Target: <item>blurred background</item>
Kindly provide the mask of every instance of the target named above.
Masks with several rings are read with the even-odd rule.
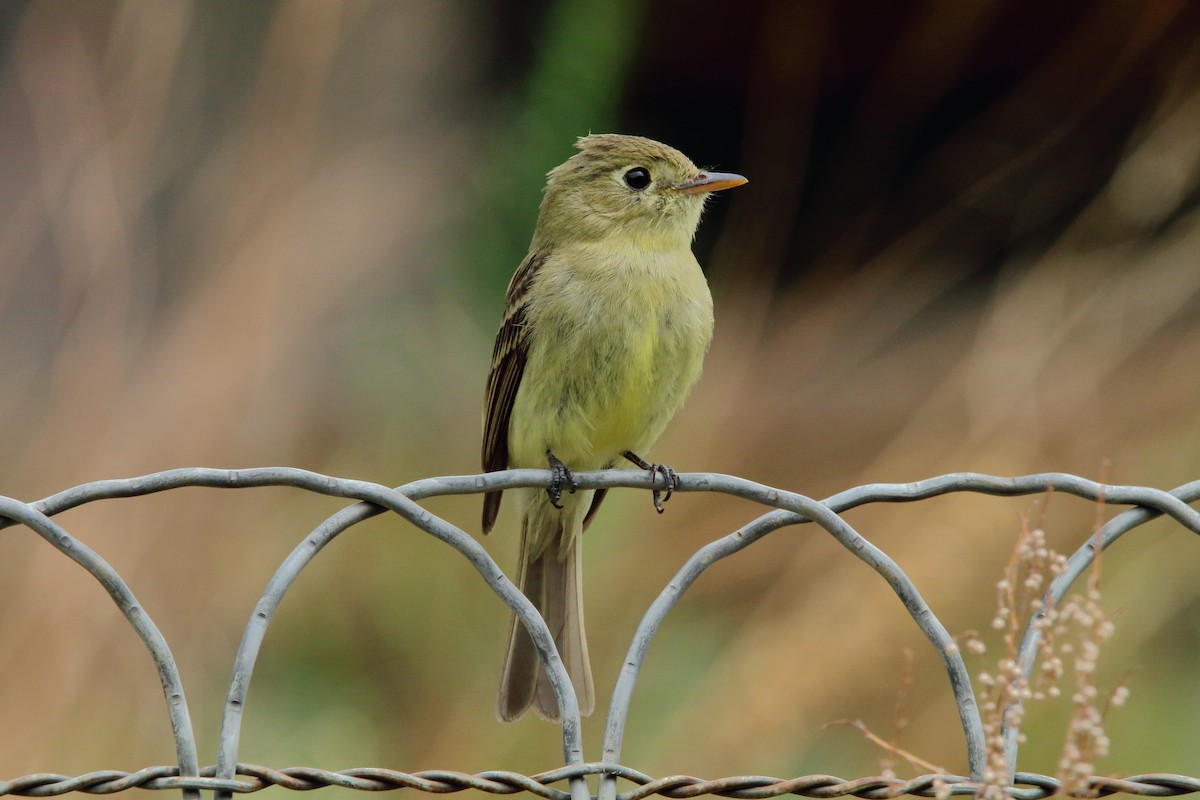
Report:
[[[714,200],[695,245],[714,290],[718,330],[701,384],[651,455],[684,471],[728,472],[819,498],[864,482],[903,482],[966,469],[1012,475],[1054,470],[1167,489],[1200,477],[1200,6],[1178,0],[840,2],[836,0],[443,2],[46,1],[4,3],[0,35],[0,493],[29,501],[82,482],[187,466],[289,465],[395,485],[425,476],[477,472],[483,385],[507,281],[528,245],[545,176],[587,131],[640,133],[675,145],[699,164],[745,173],[751,184]],[[904,693],[902,746],[948,770],[965,770],[964,748],[945,673],[884,582],[813,526],[782,531],[704,574],[660,630],[635,696],[623,762],[651,774],[878,774],[882,753],[836,719],[858,719],[888,738]],[[240,760],[278,766],[541,771],[562,763],[557,728],[533,718],[501,726],[493,711],[508,614],[462,559],[396,520],[383,518],[355,528],[326,548],[288,597],[268,635],[249,696]],[[0,778],[172,763],[174,750],[152,661],[105,594],[85,573],[24,528],[0,531]],[[340,502],[287,490],[185,490],[69,511],[59,521],[119,569],[171,643],[184,677],[204,764],[212,762],[230,660],[257,596],[281,559]],[[1102,773],[1200,772],[1200,541],[1161,519],[1123,539],[1104,559],[1104,599],[1118,630],[1101,655],[1102,688],[1127,675],[1132,697],[1108,719],[1113,754],[1096,765]],[[850,523],[901,562],[952,634],[989,629],[999,580],[1025,517],[1043,521],[1055,548],[1073,552],[1109,512],[1070,497],[1012,499],[960,496],[849,513]],[[598,759],[606,700],[640,615],[691,552],[760,513],[731,497],[679,494],[659,518],[643,492],[615,492],[586,538],[586,606],[600,709],[583,730],[588,759]],[[1065,700],[1032,708],[1021,768],[1053,772],[1064,735]],[[431,510],[478,534],[478,497],[431,500]],[[487,547],[506,568],[515,562],[514,520],[508,507]]]

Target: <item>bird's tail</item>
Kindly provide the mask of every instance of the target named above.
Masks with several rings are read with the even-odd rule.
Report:
[[[523,515],[519,586],[545,619],[575,690],[582,715],[590,714],[594,707],[594,687],[591,673],[582,612],[581,521],[572,506],[584,499],[576,496],[563,512],[553,508],[540,497],[530,504]],[[514,614],[499,695],[498,713],[501,720],[508,722],[517,719],[532,705],[539,716],[552,721],[560,720],[557,700],[528,632]]]

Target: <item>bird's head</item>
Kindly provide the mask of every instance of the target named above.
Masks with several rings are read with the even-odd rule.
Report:
[[[550,172],[537,229],[547,243],[598,240],[614,235],[642,240],[647,246],[660,245],[664,247],[687,246],[696,230],[707,198],[713,192],[745,184],[748,180],[739,175],[702,170],[676,149],[644,137],[611,134],[581,136],[576,145],[580,152]]]

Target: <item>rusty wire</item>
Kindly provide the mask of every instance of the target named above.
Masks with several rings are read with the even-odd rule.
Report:
[[[706,794],[750,798],[797,794],[814,797],[973,794],[981,787],[987,759],[981,721],[972,685],[957,646],[900,566],[842,519],[841,512],[870,503],[909,502],[955,492],[1013,496],[1055,491],[1129,509],[1113,518],[1069,558],[1067,570],[1054,581],[1047,596],[1057,603],[1100,551],[1129,531],[1163,514],[1193,533],[1200,533],[1200,514],[1188,505],[1200,498],[1200,480],[1167,492],[1147,487],[1105,485],[1069,474],[1047,473],[1010,478],[971,473],[949,474],[909,484],[872,484],[854,488],[820,501],[732,476],[707,473],[681,474],[677,491],[713,491],[735,495],[774,509],[699,550],[685,563],[644,614],[616,684],[605,731],[602,763],[584,763],[578,702],[544,620],[473,537],[423,508],[418,501],[429,497],[548,485],[551,474],[541,470],[510,470],[491,474],[424,479],[396,488],[290,468],[272,467],[241,470],[186,468],[126,479],[89,482],[30,504],[0,496],[0,529],[17,522],[33,530],[100,581],[142,640],[159,670],[179,765],[130,772],[103,771],[75,777],[39,773],[0,783],[0,796],[53,796],[72,791],[106,795],[131,788],[182,790],[186,800],[198,800],[201,790],[213,791],[218,800],[272,786],[301,790],[332,786],[369,791],[404,788],[440,793],[474,789],[499,794],[527,792],[555,800],[639,800],[645,796],[692,797]],[[959,712],[971,776],[929,775],[907,781],[883,776],[849,780],[820,775],[784,780],[762,776],[741,776],[708,781],[683,775],[654,779],[620,765],[624,731],[636,679],[656,631],[677,600],[706,568],[783,527],[815,522],[886,581],[942,659]],[[564,768],[530,777],[500,770],[472,775],[448,771],[409,773],[373,768],[333,772],[309,768],[277,770],[237,762],[242,713],[255,662],[274,611],[306,565],[336,536],[359,522],[389,510],[458,551],[527,627],[557,694],[561,720]],[[229,685],[215,765],[200,770],[186,697],[169,645],[114,568],[49,517],[82,504],[194,486],[225,488],[285,486],[361,501],[331,516],[301,540],[269,581],[244,630]],[[1090,777],[1089,797],[1121,792],[1163,797],[1200,791],[1198,779],[1178,775],[1150,774],[1125,779]],[[1061,785],[1049,776],[1016,772],[1017,738],[1009,730],[1006,742],[1008,795],[1033,799],[1057,793]],[[576,475],[581,488],[656,488],[662,477],[635,471],[607,470]],[[1018,657],[1027,675],[1036,655],[1037,631],[1031,618]],[[591,795],[586,777],[598,775],[597,795]],[[638,784],[628,792],[617,791],[621,779]],[[550,786],[567,780],[568,793]]]

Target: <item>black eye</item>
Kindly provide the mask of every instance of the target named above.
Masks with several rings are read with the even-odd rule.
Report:
[[[651,177],[649,171],[641,167],[635,167],[625,172],[624,179],[627,185],[633,189],[638,190],[643,190],[651,183]]]

